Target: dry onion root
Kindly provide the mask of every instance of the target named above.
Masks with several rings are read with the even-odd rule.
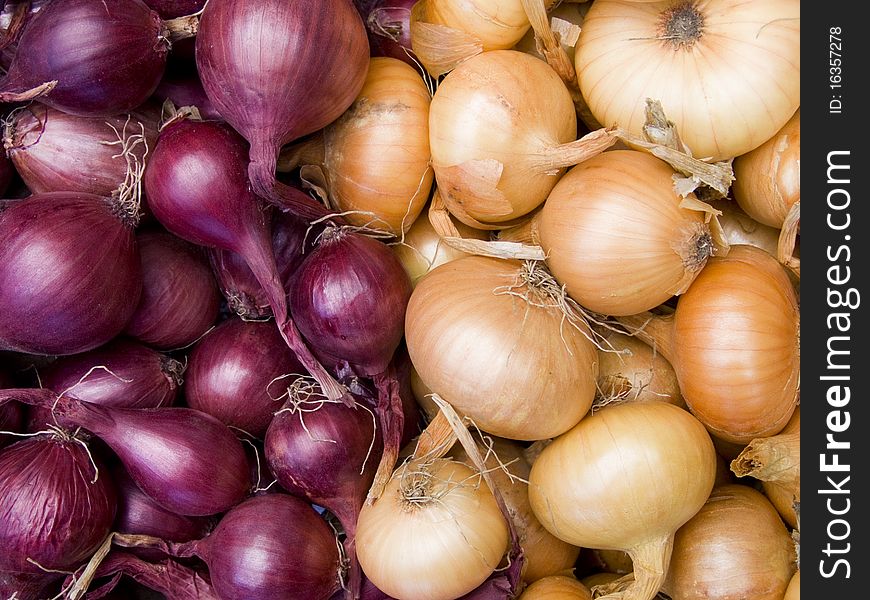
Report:
[[[626,550],[631,557],[634,567],[634,581],[623,590],[603,596],[609,600],[651,600],[659,590],[667,572],[675,532],[701,508],[712,490],[716,468],[715,451],[706,429],[689,412],[663,402],[612,404],[581,420],[573,429],[558,437],[542,451],[531,467],[529,492],[532,508],[545,527],[559,538],[581,547]]]
[[[487,433],[511,439],[531,441],[550,438],[568,430],[589,411],[595,392],[597,352],[584,318],[574,308],[541,263],[468,256],[437,267],[418,283],[410,299],[405,322],[405,337],[410,358],[423,383]]]

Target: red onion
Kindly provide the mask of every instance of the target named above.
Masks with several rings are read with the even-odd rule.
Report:
[[[125,328],[125,333],[155,348],[166,350],[185,347],[196,341],[213,325],[218,316],[220,308],[220,295],[209,264],[200,249],[171,234],[161,231],[139,233],[137,237],[142,263],[143,291],[136,310]]]
[[[169,31],[158,14],[139,0],[65,0],[51,2],[30,20],[21,35],[15,57],[0,85],[0,102],[16,102],[39,98],[41,102],[71,114],[98,116],[110,116],[129,111],[143,103],[156,88],[164,71],[169,45]]]
[[[33,195],[0,212],[0,347],[26,353],[64,355],[82,352],[98,347],[118,335],[131,317],[141,292],[142,286],[139,255],[133,231],[138,207],[125,202],[77,192],[55,192]]]
[[[372,56],[385,56],[399,59],[419,69],[419,65],[413,60],[414,55],[411,44],[410,22],[411,10],[417,0],[354,0],[357,7],[366,25]]]
[[[72,438],[58,434],[46,434],[20,441],[0,451],[0,546],[0,598],[37,598],[42,587],[63,576],[48,570],[64,571],[78,568],[99,547],[109,533],[116,509],[116,493],[113,482],[97,457],[90,455],[81,443]]]
[[[147,151],[155,146],[159,113],[152,109],[111,117],[86,117],[71,115],[40,103],[33,103],[13,112],[4,124],[3,144],[23,181],[33,193],[60,191],[84,192],[106,197],[138,195],[138,184]]]
[[[163,129],[145,171],[144,182],[152,211],[158,220],[175,235],[199,245],[233,251],[243,257],[268,295],[276,323],[285,340],[304,366],[318,381],[333,399],[343,395],[344,390],[317,361],[303,341],[293,321],[288,318],[286,294],[278,275],[271,243],[266,212],[259,199],[251,192],[246,175],[246,145],[243,139],[226,124],[215,122],[200,122],[184,119],[172,123]],[[300,195],[305,196],[300,190],[294,190]]]
[[[281,406],[282,402],[276,400],[282,388],[280,381],[272,382],[282,376],[302,372],[302,367],[287,346],[272,323],[264,322],[246,322],[236,318],[230,318],[220,324],[197,344],[190,355],[185,388],[185,395],[188,406],[213,415],[223,422],[259,438],[264,436],[274,414]]]
[[[194,14],[203,8],[206,0],[144,0],[145,3],[160,14],[165,19],[169,19]]]
[[[9,401],[4,403],[0,403],[0,432],[6,432],[19,433],[23,431],[24,427],[24,410],[22,406],[16,402]],[[11,376],[7,375],[3,370],[0,370],[0,389],[13,387],[13,382]],[[13,442],[15,437],[0,433],[0,448]]]
[[[128,409],[106,407],[66,397],[59,397],[53,404],[58,417],[82,427],[97,436],[114,451],[140,489],[165,509],[186,516],[207,516],[222,512],[239,503],[249,493],[251,485],[247,460],[242,444],[225,425],[210,415],[188,408]]]
[[[205,93],[195,68],[187,68],[175,67],[168,68],[154,93],[154,97],[160,101],[171,100],[176,107],[195,106],[204,119],[213,120],[223,120]]]
[[[243,319],[261,319],[272,315],[268,296],[243,258],[234,252],[217,249],[209,249],[208,253],[211,265],[230,310]],[[272,246],[279,278],[285,288],[289,288],[292,277],[304,257],[304,252],[311,247],[313,232],[306,237],[309,227],[305,222],[291,213],[275,210],[271,223],[272,231]]]
[[[276,413],[265,436],[264,451],[270,470],[284,489],[332,512],[340,521],[346,534],[345,548],[350,564],[349,588],[353,599],[359,596],[361,576],[355,550],[355,535],[358,516],[374,477],[382,449],[374,413],[358,402],[353,408],[339,402],[330,402],[311,384],[304,379],[297,379],[288,389],[289,398],[282,409]]]
[[[351,105],[361,89],[368,70],[369,50],[364,24],[350,0],[260,0],[256,2],[239,2],[235,0],[210,0],[204,9],[196,41],[196,61],[204,89],[223,117],[250,142],[250,180],[256,194],[307,218],[324,216],[326,209],[309,198],[296,195],[289,186],[276,181],[275,175],[278,152],[283,145],[322,128],[336,119]]]

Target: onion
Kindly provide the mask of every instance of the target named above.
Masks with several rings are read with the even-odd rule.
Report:
[[[539,242],[547,255],[547,265],[575,300],[590,310],[611,315],[632,315],[659,305],[674,295],[683,293],[714,252],[715,247],[705,211],[712,210],[691,195],[683,202],[674,189],[673,171],[667,164],[644,152],[629,150],[615,150],[598,155],[570,170],[554,188],[537,218]]]
[[[400,238],[421,212],[429,196],[433,178],[430,161],[428,119],[429,115],[430,94],[418,71],[397,59],[381,57],[371,59],[363,88],[350,107],[335,121],[326,127],[323,132],[324,156],[322,164],[326,174],[328,191],[332,206],[343,213],[347,222],[389,232]]]
[[[769,140],[753,150],[737,157],[734,161],[735,182],[732,187],[733,196],[741,208],[753,218],[763,224],[781,230],[776,256],[785,265],[799,268],[799,260],[793,257],[797,235],[800,223],[800,108]]]
[[[343,390],[316,360],[302,340],[293,321],[288,318],[286,292],[279,279],[269,233],[267,217],[261,202],[252,192],[246,177],[246,147],[243,139],[226,124],[215,122],[199,122],[182,119],[170,124],[162,130],[158,143],[145,171],[144,183],[154,215],[168,230],[181,238],[199,245],[231,251],[242,256],[267,294],[277,326],[285,340],[304,366],[318,381],[331,399],[342,396]],[[305,196],[300,190],[294,190],[300,196]]]
[[[239,3],[234,0],[210,0],[204,9],[196,41],[196,62],[204,89],[220,113],[250,144],[250,181],[256,194],[288,208],[303,217],[321,217],[326,211],[307,196],[294,194],[275,178],[278,151],[283,145],[321,129],[339,117],[351,104],[363,85],[368,64],[369,52],[365,26],[350,0],[306,1],[261,0],[256,3]]]
[[[195,106],[203,118],[209,120],[222,120],[220,114],[208,98],[203,88],[195,68],[185,68],[176,67],[168,68],[152,96],[163,102],[169,100],[177,107]]]
[[[592,405],[597,408],[615,402],[642,402],[656,400],[670,403],[683,408],[687,407],[681,395],[677,378],[673,368],[668,361],[647,344],[634,337],[608,330],[605,334],[604,349],[599,349],[599,360],[596,398]]]
[[[541,264],[471,256],[452,261],[435,269],[419,282],[411,297],[406,317],[406,342],[412,362],[423,383],[487,433],[515,440],[537,440],[556,436],[574,426],[589,411],[595,392],[597,349],[590,340],[591,334],[582,316],[572,310],[558,286]]]
[[[411,29],[411,11],[417,0],[353,0],[361,15],[366,26],[370,48],[370,52],[373,57],[389,57],[401,60],[414,67],[419,68],[412,50]]]
[[[0,212],[0,347],[26,353],[64,355],[87,351],[107,342],[119,334],[132,315],[142,288],[139,256],[133,232],[138,206],[117,199],[113,200],[78,192],[56,192],[33,195]]]
[[[358,516],[374,478],[382,449],[375,414],[358,403],[352,408],[339,401],[329,402],[317,389],[304,379],[299,379],[288,386],[289,398],[270,424],[264,440],[264,453],[270,469],[280,485],[291,493],[327,509],[339,519],[346,536],[344,545],[346,556],[350,563],[348,587],[352,598],[358,597],[361,584],[361,576],[355,550],[355,538]]]
[[[96,551],[109,533],[116,510],[116,491],[112,481],[99,458],[91,455],[81,441],[59,433],[38,435],[15,443],[0,451],[0,544],[0,597],[27,600],[47,597],[38,593],[49,583],[59,579],[64,571],[76,569]]]
[[[583,2],[561,2],[547,12],[552,30],[560,34],[559,40],[570,64],[574,64],[575,49],[583,19],[591,6],[587,0]],[[546,56],[539,49],[536,41],[537,33],[531,28],[513,48],[532,55],[542,60],[546,60]]]
[[[372,504],[366,504],[360,513],[357,531],[357,553],[364,572],[377,587],[398,600],[452,600],[472,591],[486,580],[497,566],[508,548],[508,527],[491,493],[478,472],[463,464],[445,459],[416,459],[405,463],[394,472],[382,496]]]
[[[577,546],[628,551],[634,566],[634,582],[624,594],[613,595],[612,599],[651,600],[659,590],[668,568],[675,532],[703,506],[713,486],[716,467],[715,451],[706,430],[689,412],[663,402],[619,404],[608,406],[581,420],[575,427],[546,446],[533,464],[529,480],[529,494],[533,510],[545,527],[557,537]]]
[[[272,312],[268,296],[243,258],[234,252],[210,247],[207,251],[212,268],[230,310],[243,319],[254,320],[271,316]],[[312,237],[309,233],[313,226],[307,225],[303,220],[288,212],[274,211],[271,224],[272,246],[279,278],[287,290],[291,285],[292,277],[304,257],[305,252],[313,249]]]
[[[714,489],[703,508],[676,532],[672,558],[663,590],[674,600],[689,600],[701,597],[713,600],[731,600],[739,598],[751,598],[755,600],[782,600],[790,580],[795,571],[796,554],[791,537],[776,511],[762,494],[747,486],[732,484]]]
[[[721,213],[717,218],[722,228],[725,239],[729,245],[752,245],[764,250],[773,256],[777,256],[780,231],[774,228],[760,223],[745,213],[738,204],[729,199],[711,200],[710,205]]]
[[[478,442],[481,452],[494,483],[500,492],[517,531],[525,562],[522,578],[525,582],[530,583],[552,578],[571,569],[579,557],[580,549],[557,538],[545,529],[533,512],[530,503],[527,482],[531,468],[531,464],[521,444],[501,438],[487,438],[484,443]],[[464,450],[453,450],[453,458],[468,465],[473,466]]]
[[[800,569],[798,569],[793,576],[786,590],[785,595],[782,600],[800,600]]]
[[[24,422],[24,409],[20,404],[14,401],[9,401],[5,403],[0,403],[0,431],[14,433],[19,433],[23,430]],[[13,387],[14,386],[12,378],[4,371],[0,369],[0,390]],[[0,433],[0,448],[13,442],[14,437],[5,435]]]
[[[727,256],[712,258],[679,301],[673,316],[638,315],[619,318],[622,323],[637,331],[640,338],[651,343],[674,367],[684,399],[691,410],[713,435],[728,442],[746,444],[755,438],[773,435],[783,429],[794,411],[798,398],[800,354],[799,345],[800,318],[796,294],[785,269],[768,254],[754,246],[738,245],[732,247]]]
[[[62,191],[75,191],[110,197],[137,197],[141,192],[138,186],[147,153],[154,147],[157,136],[157,115],[152,113],[150,104],[145,110],[111,117],[89,117],[72,115],[39,103],[32,103],[12,113],[4,125],[3,142],[7,153],[27,187],[34,193]]]
[[[186,516],[207,516],[225,511],[242,501],[250,490],[251,484],[245,451],[241,443],[228,428],[215,418],[200,411],[187,408],[132,409],[107,407],[62,396],[50,404],[59,418],[84,428],[103,440],[118,456],[133,480],[143,492],[165,509]]]
[[[222,322],[197,343],[190,355],[185,392],[185,396],[188,406],[212,415],[225,423],[258,438],[264,436],[274,414],[282,405],[271,392],[281,389],[277,379],[295,373],[301,374],[302,367],[282,339],[272,323],[262,322],[245,322],[235,317]]]
[[[555,71],[544,62],[519,51],[505,50],[482,53],[464,62],[450,73],[439,85],[430,105],[429,128],[432,163],[437,184],[447,208],[461,221],[473,227],[494,228],[506,226],[543,203],[563,172],[563,168],[577,163],[608,147],[616,139],[601,131],[593,139],[576,141],[577,131],[576,112],[569,92]]]
[[[525,590],[518,600],[592,600],[592,595],[589,589],[582,583],[571,577],[554,575],[542,579],[535,582],[527,588]]]
[[[0,102],[20,102],[38,97],[42,103],[71,114],[108,117],[129,111],[142,104],[156,88],[164,71],[169,47],[169,30],[158,14],[139,0],[66,0],[48,4],[30,21],[21,36],[15,57],[0,85]]]
[[[182,363],[132,340],[119,338],[94,350],[57,360],[40,374],[41,385],[59,395],[68,396],[96,404],[121,408],[157,408],[174,404],[180,389],[185,368]],[[57,419],[47,407],[31,406],[29,410],[29,430],[34,431],[42,430],[48,425],[69,425]]]
[[[160,14],[164,19],[169,19],[193,14],[202,9],[207,0],[142,0],[149,6]]]
[[[628,2],[620,0],[596,1],[585,17],[576,50],[575,65],[581,92],[597,120],[604,125],[616,124],[638,136],[643,135],[645,100],[649,98],[660,101],[666,113],[674,121],[682,139],[695,157],[725,160],[746,153],[771,138],[786,122],[800,105],[800,3],[796,0],[777,0],[761,3],[746,3],[741,0],[713,0],[706,2]]]

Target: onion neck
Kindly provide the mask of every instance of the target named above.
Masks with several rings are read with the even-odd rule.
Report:
[[[251,145],[250,158],[248,169],[249,178],[255,194],[273,204],[306,220],[315,220],[328,216],[328,211],[324,206],[300,190],[276,180],[277,160],[280,144],[274,143],[262,136],[255,136]]]
[[[616,127],[597,129],[575,141],[547,148],[528,157],[530,165],[536,173],[549,173],[578,164],[599,154],[616,143],[618,139]]]
[[[800,487],[800,432],[793,433],[783,433],[770,437],[753,439],[730,465],[731,470],[739,477],[751,476],[761,481],[777,483],[790,491],[799,493]]]
[[[624,586],[620,586],[620,590],[598,597],[598,600],[652,600],[662,588],[673,551],[674,534],[670,533],[667,537],[652,540],[627,551],[632,560],[633,566],[633,581]]]
[[[614,317],[616,321],[626,330],[627,334],[635,336],[651,346],[669,362],[673,364],[675,352],[674,327],[674,315],[656,315],[648,311],[634,315]]]

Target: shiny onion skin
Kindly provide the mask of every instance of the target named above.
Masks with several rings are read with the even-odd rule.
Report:
[[[554,575],[536,581],[526,588],[518,600],[592,600],[592,595],[590,590],[582,583],[572,577],[561,575]]]
[[[659,590],[668,566],[674,533],[701,508],[712,490],[716,471],[716,454],[709,436],[701,423],[685,410],[663,402],[612,404],[581,420],[575,427],[546,446],[532,465],[529,481],[529,494],[533,510],[546,528],[557,537],[580,547],[626,550],[633,560],[634,581],[624,598],[634,600],[651,600]]]
[[[0,594],[3,598],[16,597],[13,592],[37,591],[47,583],[64,577],[61,573],[52,573],[45,570],[69,571],[77,568],[89,559],[109,534],[116,510],[117,492],[108,471],[98,457],[89,453],[80,441],[54,434],[44,434],[16,442],[0,451],[0,548]],[[19,597],[35,599],[42,596],[25,596]]]
[[[82,352],[98,347],[118,335],[131,317],[142,288],[140,259],[133,231],[135,219],[116,211],[125,209],[106,198],[77,192],[55,192],[33,195],[0,212],[0,347],[26,353],[65,355]]]
[[[125,333],[156,349],[169,350],[186,347],[202,336],[217,319],[220,307],[220,295],[210,267],[201,249],[169,233],[161,231],[149,231],[138,233],[137,238],[142,264],[143,289],[137,308],[125,328]]]
[[[714,489],[706,503],[697,514],[679,529],[675,535],[673,554],[663,590],[674,600],[692,600],[699,598],[714,600],[782,600],[796,567],[796,553],[792,538],[773,506],[761,493],[746,485],[732,484]]]
[[[423,384],[448,402],[460,413],[471,418],[482,431],[505,438],[529,441],[553,437],[570,429],[588,412],[594,396],[597,367],[597,350],[590,340],[585,321],[566,322],[566,316],[558,306],[560,300],[533,283],[539,267],[529,271],[522,262],[468,255],[433,269],[418,283],[408,305],[405,334],[411,360]]]
[[[547,256],[546,261],[554,276],[566,286],[569,295],[586,308],[606,315],[632,315],[655,307],[685,290],[713,253],[714,247],[709,227],[702,212],[681,207],[681,199],[674,190],[673,169],[662,161],[645,152],[629,150],[614,150],[599,154],[574,167],[559,180],[536,218],[539,241]]]
[[[214,417],[190,408],[127,409],[106,407],[61,396],[53,407],[61,417],[86,429],[104,441],[120,459],[130,476],[143,492],[165,509],[186,516],[208,516],[223,512],[241,502],[249,492],[252,484],[244,447],[232,431]]]
[[[183,380],[184,367],[182,363],[136,341],[120,337],[94,350],[58,359],[39,374],[42,386],[56,393],[97,404],[122,408],[155,408],[173,405],[178,397]],[[63,424],[62,420],[55,420],[48,408],[37,406],[29,406],[28,428],[31,432],[45,429],[47,425]]]
[[[365,27],[351,0],[264,0],[240,2],[236,0],[210,0],[204,10],[196,39],[196,63],[204,89],[218,111],[250,144],[249,177],[255,193],[306,218],[320,217],[327,213],[324,208],[306,196],[287,196],[288,186],[275,180],[278,152],[283,145],[321,129],[338,118],[351,104],[363,85],[368,65],[369,49]]]
[[[762,3],[737,0],[630,2],[622,0],[596,1],[584,19],[574,58],[580,91],[597,120],[604,126],[616,124],[636,135],[643,136],[645,99],[659,99],[667,117],[675,122],[681,138],[696,158],[720,161],[739,156],[764,143],[782,127],[800,105],[800,4],[798,0],[770,0]]]
[[[785,270],[770,254],[752,246],[736,245],[725,256],[712,258],[679,301],[673,317],[655,317],[644,327],[645,316],[641,315],[622,321],[643,329],[637,335],[654,345],[673,365],[685,400],[690,409],[715,437],[737,444],[746,444],[755,438],[774,435],[784,428],[794,412],[798,399],[800,356],[799,330],[800,318],[797,295]]]
[[[62,191],[75,191],[110,197],[114,194],[132,193],[129,180],[131,167],[144,164],[145,154],[156,145],[158,115],[144,114],[140,111],[109,117],[91,117],[72,115],[40,103],[34,102],[12,113],[3,128],[3,143],[7,153],[25,184],[34,193]],[[125,144],[129,152],[124,156]]]
[[[37,13],[22,33],[15,57],[0,85],[0,102],[26,101],[37,96],[41,102],[70,114],[108,117],[129,111],[142,104],[156,88],[165,68],[169,45],[168,31],[158,14],[140,0],[65,0],[61,2],[52,2]]]
[[[277,380],[283,376],[304,373],[304,369],[283,340],[272,322],[246,322],[236,318],[229,318],[219,324],[196,344],[190,354],[185,385],[185,398],[188,406],[214,416],[224,423],[242,430],[258,438],[263,438],[275,412],[281,408],[282,402],[277,400],[291,379]]]

